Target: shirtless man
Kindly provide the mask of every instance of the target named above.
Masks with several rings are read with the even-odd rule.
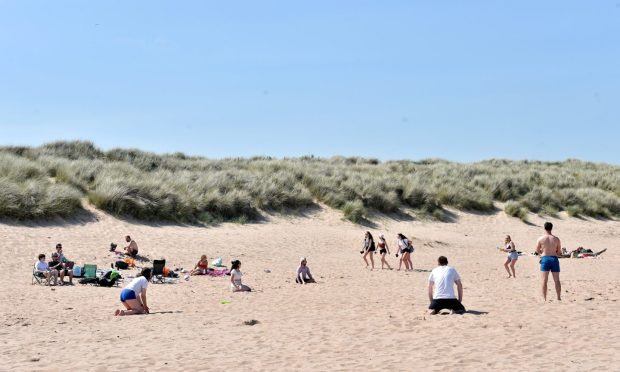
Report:
[[[547,298],[547,287],[549,272],[551,272],[554,280],[558,301],[561,301],[561,285],[559,277],[560,273],[560,267],[558,257],[562,254],[561,249],[561,244],[560,239],[552,234],[553,224],[547,221],[544,226],[546,233],[537,240],[536,252],[541,256],[540,262],[541,266],[542,292],[545,302]]]
[[[128,235],[125,238],[126,242],[130,244],[126,247],[124,249],[126,252],[126,254],[132,257],[136,257],[138,253],[138,247],[136,242]]]

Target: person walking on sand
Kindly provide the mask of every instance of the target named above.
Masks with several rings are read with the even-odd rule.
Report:
[[[517,250],[516,252],[516,247],[510,236],[511,235],[507,235],[505,239],[505,248],[501,250],[508,253],[507,259],[504,265],[505,268],[508,273],[508,278],[516,278],[515,265],[519,257]]]
[[[366,264],[366,268],[368,268],[369,264],[367,258],[369,256],[371,264],[371,270],[374,270],[374,259],[373,255],[375,254],[376,249],[374,239],[372,235],[368,230],[365,234],[364,245],[363,250],[359,253],[363,254],[363,258]]]
[[[386,265],[389,270],[392,270],[392,268],[386,260],[386,255],[390,254],[389,248],[387,244],[386,240],[383,234],[379,237],[380,240],[378,244],[379,252],[381,259],[382,271]]]
[[[144,268],[141,272],[139,276],[132,280],[127,286],[122,289],[120,296],[120,300],[127,310],[116,309],[114,316],[149,314],[149,308],[147,304],[147,287],[152,275],[151,268]]]
[[[448,259],[444,256],[440,256],[438,259],[439,266],[433,269],[429,277],[428,295],[431,303],[429,307],[430,314],[434,315],[445,309],[449,309],[452,314],[462,314],[466,311],[462,304],[463,290],[460,276],[456,270],[452,267],[448,266]],[[458,299],[454,293],[454,285],[456,284],[458,292]]]
[[[410,240],[405,237],[402,233],[397,234],[398,244],[401,256],[401,258],[399,262],[399,266],[398,271],[400,271],[402,266],[403,261],[405,263],[406,271],[412,271],[413,269],[411,260],[410,255],[413,251]],[[396,256],[398,257],[398,252]]]
[[[561,244],[560,239],[552,234],[553,224],[549,222],[544,223],[545,234],[539,238],[537,242],[536,251],[541,257],[540,262],[540,266],[542,285],[542,294],[545,301],[547,300],[547,289],[549,272],[551,272],[554,281],[558,301],[561,301],[560,265],[558,257],[562,255],[561,248]]]

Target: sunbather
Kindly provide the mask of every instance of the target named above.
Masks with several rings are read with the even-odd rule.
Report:
[[[53,278],[53,285],[57,285],[58,271],[50,268],[48,264],[45,260],[46,257],[45,254],[41,254],[38,256],[38,260],[35,264],[35,274],[40,275],[46,279],[46,284],[48,285],[52,284],[50,282]]]
[[[231,288],[233,292],[246,292],[244,291],[250,292],[251,288],[246,285],[242,284],[242,274],[240,270],[241,264],[240,260],[232,261],[231,272],[230,271],[231,281]]]
[[[124,247],[124,249],[126,252],[126,254],[134,258],[138,255],[138,246],[136,242],[128,235],[125,238],[126,242],[129,243],[128,246]]]
[[[381,236],[380,234],[378,246],[381,259],[382,271],[386,265],[389,270],[393,270],[389,264],[386,259],[386,256],[390,254],[389,248],[385,238],[383,234]]]
[[[305,257],[300,258],[300,265],[297,270],[296,281],[296,283],[303,284],[312,283],[316,283],[310,272],[310,270],[307,265],[307,261]]]
[[[194,268],[190,271],[189,275],[206,275],[208,270],[209,270],[209,265],[208,260],[206,255],[202,255],[200,259],[196,264]]]
[[[151,268],[144,268],[139,276],[132,280],[127,286],[123,288],[120,295],[120,299],[127,310],[116,309],[115,316],[134,315],[149,313],[149,308],[147,302],[147,289],[149,281],[151,278],[152,272]]]

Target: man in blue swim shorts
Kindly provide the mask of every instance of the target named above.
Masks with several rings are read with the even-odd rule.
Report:
[[[552,234],[553,224],[549,222],[544,224],[545,234],[537,240],[537,244],[536,251],[541,257],[540,263],[541,267],[542,291],[543,297],[546,302],[547,296],[547,287],[549,272],[551,272],[555,285],[557,296],[557,300],[561,302],[561,285],[559,277],[560,273],[560,266],[558,257],[561,255],[561,244],[560,239]]]

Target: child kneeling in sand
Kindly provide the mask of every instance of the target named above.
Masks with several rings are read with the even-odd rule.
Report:
[[[312,276],[309,269],[307,265],[307,261],[305,257],[300,258],[300,265],[297,270],[296,283],[303,284],[312,283],[316,283],[316,282]]]
[[[147,299],[146,292],[150,278],[151,280],[152,273],[151,268],[146,268],[142,270],[140,275],[134,279],[125,287],[121,290],[120,300],[126,308],[126,310],[117,309],[114,316],[135,315],[149,313],[149,308],[147,304]]]
[[[240,271],[241,263],[239,260],[236,260],[231,263],[232,264],[230,273],[231,279],[231,290],[234,292],[246,292],[244,291],[250,292],[251,288],[246,285],[242,284],[242,272]]]

